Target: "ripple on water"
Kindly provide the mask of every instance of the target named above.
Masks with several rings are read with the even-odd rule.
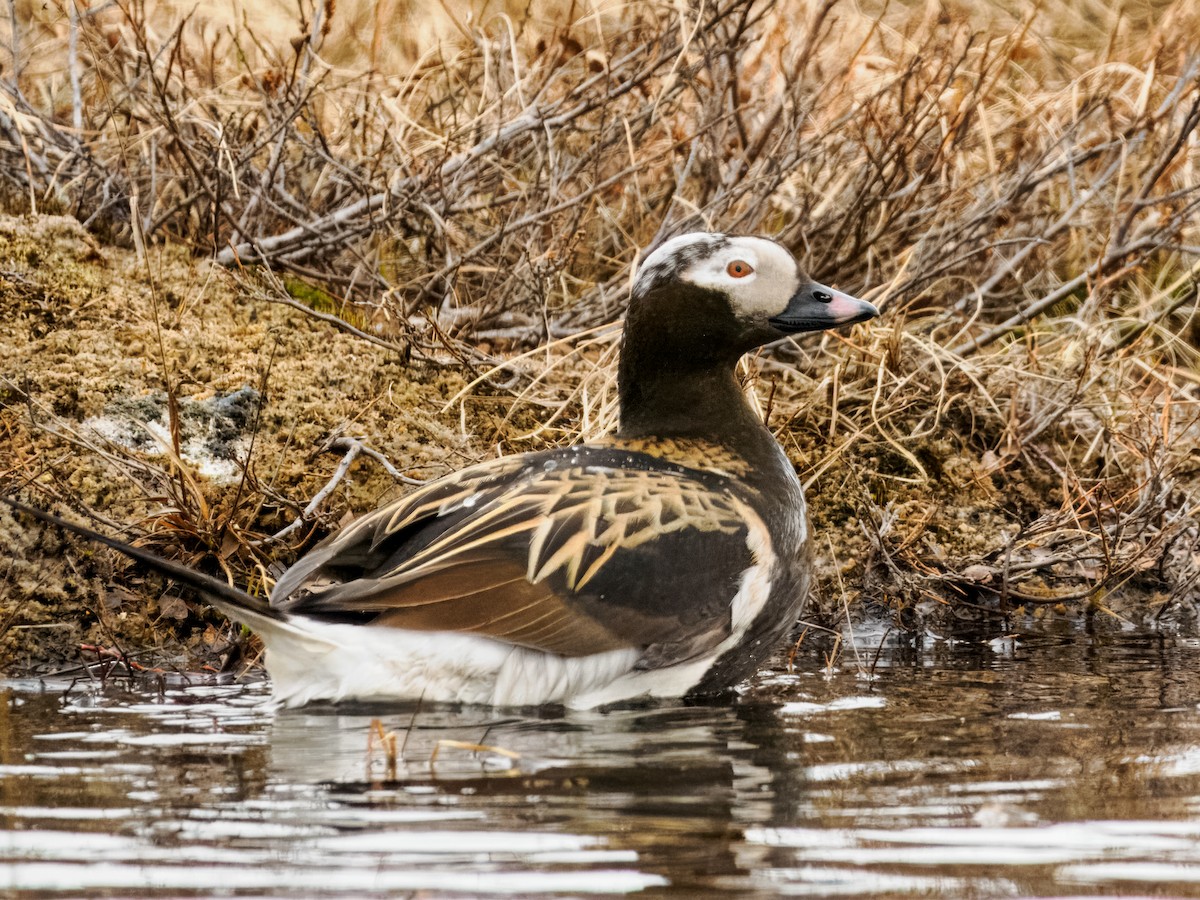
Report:
[[[354,707],[275,711],[262,684],[87,688],[26,682],[7,685],[7,728],[0,738],[0,888],[5,896],[174,897],[184,895],[383,897],[411,891],[434,897],[600,895],[946,897],[1127,895],[1194,895],[1200,886],[1200,642],[1125,634],[1008,640],[1000,649],[980,640],[864,648],[860,657],[877,661],[871,678],[812,659],[791,673],[771,672],[730,706],[652,706],[576,714],[508,712],[444,707]],[[389,765],[373,720],[396,735],[400,756]]]

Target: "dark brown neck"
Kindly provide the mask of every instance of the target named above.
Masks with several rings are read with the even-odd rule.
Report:
[[[748,402],[736,376],[736,364],[745,352],[763,343],[766,336],[732,315],[727,298],[712,292],[669,285],[632,299],[626,320],[619,367],[620,436],[628,438],[695,438],[709,440],[728,448],[759,464],[782,458],[781,450]]]
[[[650,436],[667,437],[684,435],[715,437],[732,429],[759,426],[738,384],[732,367],[688,372],[639,372],[636,367],[622,364],[619,375],[620,403],[620,433],[632,437]]]
[[[628,438],[702,438],[714,441],[755,460],[764,454],[778,455],[778,446],[749,403],[736,375],[737,357],[715,360],[699,360],[691,356],[672,354],[668,347],[640,347],[626,340],[619,368],[620,418],[619,435]]]

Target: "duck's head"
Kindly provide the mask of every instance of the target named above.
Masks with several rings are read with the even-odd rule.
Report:
[[[670,239],[648,255],[640,267],[632,291],[627,328],[643,332],[643,336],[659,342],[665,352],[672,344],[697,359],[727,359],[790,334],[822,330],[863,321],[879,315],[876,306],[810,280],[787,249],[767,238],[706,233],[691,233]]]

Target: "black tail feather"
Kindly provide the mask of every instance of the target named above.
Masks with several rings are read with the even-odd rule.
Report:
[[[139,562],[162,575],[190,587],[223,612],[235,618],[242,612],[277,620],[283,620],[281,613],[270,606],[266,600],[257,598],[218,579],[162,557],[154,553],[73,522],[0,494],[0,500],[17,510],[56,527],[109,547]]]

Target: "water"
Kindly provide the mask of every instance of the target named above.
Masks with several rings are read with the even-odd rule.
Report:
[[[264,685],[7,683],[0,712],[0,897],[579,897],[640,892],[647,897],[898,897],[1200,896],[1200,641],[1159,636],[1073,633],[1006,640],[891,644],[875,657],[874,638],[825,673],[813,654],[796,675],[768,671],[739,702],[714,707],[667,705],[582,714],[518,714],[475,709],[357,708],[271,712]],[[395,735],[398,752],[390,763],[373,720]]]

